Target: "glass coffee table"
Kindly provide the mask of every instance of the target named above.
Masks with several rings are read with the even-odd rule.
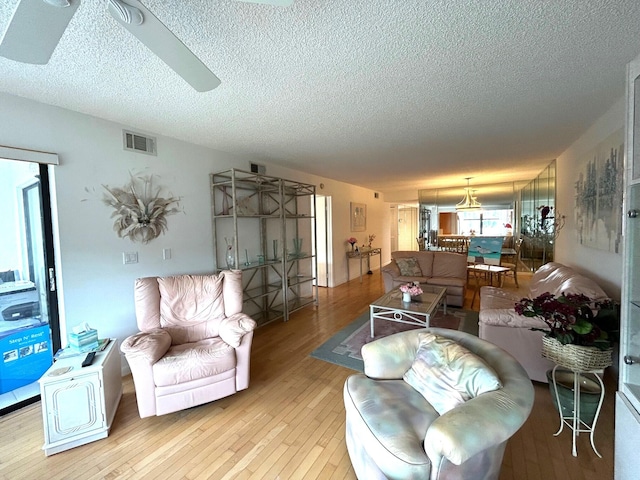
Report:
[[[371,337],[374,338],[374,324],[375,320],[382,320],[415,325],[425,327],[429,327],[429,323],[432,315],[436,312],[440,305],[443,305],[446,316],[446,288],[437,286],[421,285],[423,294],[409,302],[403,302],[402,297],[402,292],[397,288],[387,293],[370,304],[370,315]]]

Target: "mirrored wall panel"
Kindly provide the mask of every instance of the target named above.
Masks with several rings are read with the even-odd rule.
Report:
[[[419,225],[417,242],[422,249],[443,249],[465,253],[471,238],[477,236],[505,236],[504,247],[510,249],[517,246],[518,264],[521,270],[535,271],[539,266],[553,260],[553,249],[561,221],[555,214],[556,164],[554,159],[534,180],[474,185],[471,178],[466,186],[419,190]],[[516,242],[521,237],[522,243]]]

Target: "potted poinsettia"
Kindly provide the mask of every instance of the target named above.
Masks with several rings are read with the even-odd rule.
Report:
[[[518,314],[529,317],[537,317],[543,320],[548,328],[532,328],[532,330],[544,331],[542,355],[560,365],[576,370],[596,370],[611,365],[612,344],[616,341],[619,328],[619,304],[610,299],[595,301],[582,294],[564,294],[556,296],[548,292],[533,299],[524,298],[514,305]]]

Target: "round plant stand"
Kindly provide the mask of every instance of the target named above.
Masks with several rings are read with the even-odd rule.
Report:
[[[559,389],[563,385],[557,381],[557,370],[562,365],[556,365],[553,369],[551,374],[556,401],[560,418],[560,426],[558,431],[553,436],[557,436],[562,432],[565,425],[572,431],[572,456],[577,457],[576,437],[581,433],[589,433],[591,446],[598,457],[602,458],[602,456],[595,447],[594,440],[594,436],[596,425],[605,395],[605,388],[601,378],[595,371],[572,371],[573,377],[573,404],[565,410],[559,394]],[[581,416],[581,387],[587,377],[584,374],[589,374],[596,379],[600,389],[600,394],[599,399],[592,422],[590,424],[583,420],[584,416]],[[564,405],[566,407],[566,399]]]

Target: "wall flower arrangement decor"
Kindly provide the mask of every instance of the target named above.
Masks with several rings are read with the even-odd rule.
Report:
[[[154,175],[137,176],[131,175],[131,181],[121,188],[102,185],[106,192],[103,198],[103,202],[114,209],[111,218],[115,218],[113,228],[120,238],[129,237],[133,242],[147,243],[156,238],[167,230],[167,216],[180,212],[179,204],[180,198],[168,194],[162,196],[163,186],[154,185]]]

